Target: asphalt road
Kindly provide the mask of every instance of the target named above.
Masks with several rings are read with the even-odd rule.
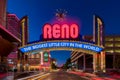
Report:
[[[82,78],[79,76],[74,74],[68,73],[64,71],[59,71],[55,72],[52,72],[48,75],[42,77],[36,80],[87,80],[83,78]]]

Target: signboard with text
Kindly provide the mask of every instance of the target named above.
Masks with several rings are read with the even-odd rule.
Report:
[[[51,50],[57,50],[61,49],[66,50],[64,49],[69,50],[67,49],[71,50],[75,49],[76,50],[83,49],[89,51],[91,51],[97,53],[101,52],[103,49],[103,48],[94,44],[85,42],[77,41],[77,40],[79,37],[79,27],[78,25],[74,23],[70,24],[58,24],[56,23],[52,25],[53,24],[48,24],[48,23],[44,25],[43,28],[43,40],[44,38],[43,42],[40,42],[25,46],[21,47],[20,50],[20,51],[24,53],[29,52],[35,50],[42,50],[44,49],[49,50],[53,49]]]
[[[43,57],[44,61],[44,62],[48,62],[49,57],[49,53],[48,52],[44,52],[43,55],[44,59]]]
[[[46,23],[43,27],[43,39],[47,41],[50,40],[78,40],[79,36],[79,26],[78,25],[73,23],[74,24],[57,24],[57,23],[52,25],[47,23],[47,25]]]
[[[35,44],[29,45],[30,46],[21,47],[20,49],[23,53],[35,50],[39,49],[43,50],[41,49],[55,48],[56,48],[57,51],[57,48],[66,48],[79,49],[83,49],[92,51],[96,52],[100,52],[104,49],[103,48],[89,43],[87,43],[76,41],[50,41],[48,42],[43,42]]]

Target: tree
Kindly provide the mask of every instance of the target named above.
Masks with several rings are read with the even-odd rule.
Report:
[[[58,67],[54,64],[56,63],[51,63],[51,67],[52,69],[56,69]]]
[[[68,69],[71,68],[71,59],[69,57],[66,61],[66,62],[63,66],[64,69]]]

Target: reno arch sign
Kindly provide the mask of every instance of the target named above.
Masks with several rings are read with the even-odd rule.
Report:
[[[96,45],[91,43],[78,41],[77,39],[79,39],[79,27],[78,25],[73,23],[74,24],[57,24],[57,23],[52,25],[47,23],[47,25],[46,23],[43,27],[43,39],[45,40],[36,43],[30,44],[29,44],[25,46],[20,47],[20,51],[23,53],[25,53],[36,50],[70,50],[85,51],[87,52],[87,50],[90,54],[90,52],[93,53],[98,53],[102,51],[104,49],[100,46],[98,46]]]
[[[46,39],[71,39],[69,38],[74,39],[78,38],[79,34],[79,28],[77,24],[70,24],[72,25],[64,24],[60,25],[62,24],[52,24],[54,25],[49,24],[45,24],[43,27],[43,38]]]

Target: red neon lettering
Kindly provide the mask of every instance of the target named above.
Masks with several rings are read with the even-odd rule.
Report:
[[[61,28],[61,38],[70,38],[69,33],[69,25],[65,24],[63,24]]]
[[[51,25],[49,24],[45,24],[44,28],[43,29],[43,35],[44,39],[51,38],[52,38],[52,34]]]
[[[79,34],[78,25],[74,24],[73,23],[70,27],[70,33],[72,38],[77,38]]]
[[[58,39],[56,38],[60,39],[58,38],[66,39],[73,38],[74,39],[78,37],[79,35],[79,28],[77,24],[67,25],[69,24],[58,25],[60,24],[54,24],[52,27],[50,24],[46,24],[43,29],[43,38],[46,39],[53,39],[51,38],[55,39],[53,38]]]
[[[54,25],[53,26],[53,37],[55,38],[59,38],[60,36],[60,25],[56,24]]]

